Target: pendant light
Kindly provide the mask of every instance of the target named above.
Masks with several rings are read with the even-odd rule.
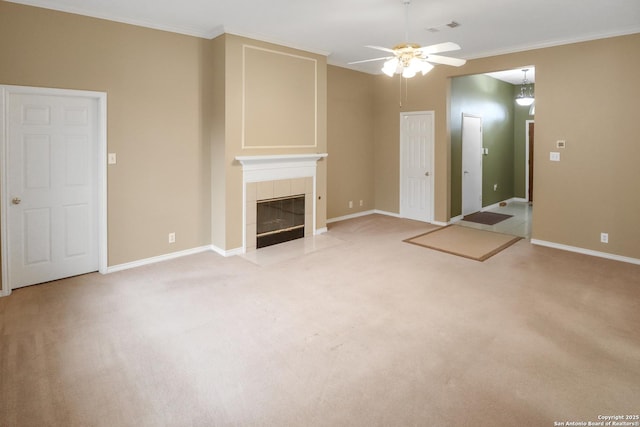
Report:
[[[526,74],[529,69],[523,69],[524,75],[523,82],[520,88],[520,92],[516,98],[516,103],[521,106],[529,106],[533,104],[534,100],[534,96],[532,92],[532,87],[526,76]]]

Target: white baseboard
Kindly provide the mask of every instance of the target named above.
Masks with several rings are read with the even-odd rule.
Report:
[[[402,218],[399,213],[396,213],[385,211],[375,209],[372,213],[384,215],[398,218]]]
[[[442,226],[446,226],[451,224],[447,222],[435,221],[431,221],[431,224],[433,225]]]
[[[244,253],[244,249],[242,247],[233,249],[227,250],[222,249],[214,245],[209,246],[210,250],[211,250],[224,257],[228,257],[245,254]]]
[[[327,224],[328,224],[341,221],[360,217],[369,215],[374,213],[373,209],[368,211],[365,211],[347,215],[333,218],[329,219],[327,219]]]
[[[531,244],[542,246],[568,251],[603,258],[634,264],[640,265],[640,259],[622,256],[583,248],[566,245],[542,240],[535,239],[531,239]]]
[[[463,219],[464,216],[462,215],[458,215],[458,216],[451,218],[447,224],[446,225],[452,224],[458,222]]]
[[[527,202],[527,200],[523,198],[518,198],[515,197],[508,199],[495,203],[491,205],[487,206],[481,208],[481,211],[487,211],[493,209],[499,208],[501,203],[505,203],[507,204],[511,202]]]
[[[314,234],[314,235],[318,235],[323,234],[328,232],[328,228],[327,227],[317,228],[316,230]]]
[[[171,253],[154,257],[117,265],[107,267],[106,273],[112,273],[129,269],[160,262],[174,259],[186,256],[209,251],[211,250],[211,246],[200,247]]]

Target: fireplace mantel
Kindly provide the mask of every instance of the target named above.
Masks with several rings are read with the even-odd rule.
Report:
[[[315,154],[298,154],[276,155],[245,156],[236,156],[235,158],[245,166],[248,166],[262,164],[262,165],[274,163],[291,163],[309,161],[316,161],[329,155],[326,153],[319,153]]]
[[[318,153],[314,154],[298,154],[276,155],[244,156],[236,156],[235,159],[243,165],[243,174],[245,182],[254,182],[311,176],[315,177],[316,163],[319,160],[328,156],[328,153]]]
[[[261,155],[257,156],[236,156],[235,160],[242,164],[243,184],[243,222],[244,226],[243,241],[243,252],[246,252],[247,248],[255,248],[256,232],[255,216],[256,204],[256,184],[264,187],[264,183],[291,180],[286,185],[291,185],[300,178],[309,179],[311,190],[307,190],[308,206],[305,211],[309,217],[305,222],[305,236],[308,228],[311,235],[318,233],[316,226],[316,206],[317,190],[316,186],[317,166],[318,161],[328,156],[327,153],[310,154]],[[297,190],[290,194],[273,194],[278,197],[299,194]],[[247,187],[252,187],[251,196],[247,197]]]
[[[314,154],[297,154],[275,155],[242,156],[236,156],[235,159],[240,162],[245,170],[269,168],[301,166],[305,166],[309,165],[315,167],[315,162],[329,155],[326,153],[318,153]]]

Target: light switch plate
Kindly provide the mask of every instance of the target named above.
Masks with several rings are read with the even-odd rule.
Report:
[[[108,164],[117,164],[116,153],[108,153]]]
[[[553,161],[560,161],[560,153],[558,152],[550,152],[550,160]]]

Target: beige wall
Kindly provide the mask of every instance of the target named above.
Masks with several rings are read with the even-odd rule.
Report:
[[[205,80],[212,85],[205,98],[209,100],[211,105],[211,110],[204,112],[205,117],[211,117],[211,126],[209,135],[211,152],[211,243],[217,248],[226,248],[226,182],[226,161],[225,157],[226,127],[226,76],[225,45],[226,35],[222,35],[213,40],[210,44],[208,49],[211,73],[210,78]]]
[[[119,163],[108,167],[108,265],[114,265],[210,244],[210,223],[209,149],[203,134],[206,128],[201,112],[204,104],[202,85],[210,72],[204,60],[207,41],[196,38],[0,1],[0,83],[4,84],[104,91],[108,97],[108,151],[117,153]],[[170,245],[167,238],[170,232],[176,232],[177,242]]]
[[[376,209],[391,213],[399,213],[399,193],[400,189],[399,172],[400,154],[399,149],[400,125],[400,113],[404,111],[434,111],[435,116],[434,167],[434,219],[442,221],[449,216],[449,206],[448,202],[449,192],[449,131],[447,125],[447,103],[449,87],[447,76],[450,67],[438,66],[427,75],[403,80],[401,87],[398,77],[390,78],[385,75],[376,76],[376,91],[374,123],[375,129],[375,191]]]
[[[112,266],[178,251],[212,244],[224,251],[242,247],[242,169],[235,159],[236,155],[252,155],[326,152],[326,57],[230,35],[207,40],[0,1],[0,84],[4,84],[104,91],[108,97],[108,151],[117,153],[119,163],[108,167],[108,265]],[[315,65],[315,103],[313,107],[313,144],[306,140],[303,147],[290,148],[290,141],[280,148],[242,148],[242,134],[256,135],[256,122],[243,126],[242,117],[243,49],[245,45],[276,51],[300,58],[310,58]],[[326,227],[326,161],[318,164],[318,194],[316,222],[318,228]],[[271,107],[276,111],[291,103],[292,89],[283,97],[272,96]],[[253,76],[259,76],[261,64],[252,64],[244,71]],[[167,234],[176,232],[176,244],[168,244]],[[248,100],[258,100],[261,92],[253,90]]]
[[[249,155],[327,152],[327,130],[331,131],[331,187],[337,191],[328,194],[328,160],[318,162],[317,227],[325,227],[327,209],[332,217],[353,213],[345,208],[345,201],[364,199],[366,209],[399,212],[399,117],[400,111],[435,110],[435,220],[449,220],[449,193],[450,143],[447,110],[450,77],[513,68],[532,64],[536,66],[536,172],[533,238],[640,259],[640,229],[635,222],[640,208],[640,171],[638,167],[640,122],[634,117],[640,86],[634,83],[640,64],[640,34],[476,60],[459,69],[439,66],[426,76],[409,80],[406,93],[397,80],[330,67],[332,122],[327,126],[327,65],[323,56],[229,35],[211,41],[0,1],[0,83],[100,91],[108,93],[108,151],[118,153],[118,164],[108,167],[109,266],[210,244],[226,250],[242,247],[242,171],[234,156]],[[242,45],[248,44],[317,60],[317,144],[313,147],[291,148],[242,148]],[[560,163],[549,163],[548,156],[558,138],[568,141]],[[610,244],[599,244],[599,232],[609,232]],[[167,244],[167,233],[176,231],[177,243]],[[340,96],[340,87],[354,96],[353,100]],[[281,99],[273,99],[273,108],[278,109]],[[364,113],[369,98],[370,118]],[[352,114],[347,121],[338,111]],[[343,189],[340,182],[351,183]]]
[[[534,238],[640,259],[640,228],[637,223],[640,213],[640,168],[637,163],[640,158],[640,121],[637,116],[640,87],[637,83],[637,71],[640,67],[640,34],[547,50],[536,63],[536,114],[534,194],[535,208],[533,220]],[[561,163],[548,161],[549,151],[560,151]],[[557,150],[555,145],[558,139],[566,139],[567,149]],[[609,244],[600,243],[600,232],[609,232]]]
[[[328,197],[327,216],[331,219],[374,209],[374,166],[373,125],[374,76],[334,66],[328,66],[328,154],[327,162],[328,174]],[[353,208],[349,208],[348,201],[353,201]],[[358,205],[361,199],[364,206]]]
[[[326,123],[327,95],[326,57],[238,36],[226,34],[224,39],[225,86],[224,187],[224,239],[214,234],[213,240],[219,249],[229,251],[243,247],[243,208],[242,167],[234,157],[256,155],[325,153],[327,149]],[[244,136],[255,135],[254,129],[265,126],[255,115],[247,122],[242,110],[249,105],[260,105],[265,108],[263,101],[264,93],[254,86],[248,89],[244,86],[246,76],[257,78],[255,67],[264,70],[267,75],[261,77],[263,84],[273,80],[279,86],[283,96],[271,94],[269,108],[278,111],[289,111],[292,102],[305,118],[313,110],[314,122],[294,123],[289,127],[279,125],[280,133],[266,132],[262,143],[243,144]],[[316,228],[326,227],[326,205],[327,183],[326,161],[320,160],[317,166]],[[283,85],[282,77],[301,71],[301,63],[306,74],[303,80],[305,91],[301,96],[295,97],[296,91]],[[258,61],[245,62],[246,46],[268,53],[260,56]],[[311,99],[308,92],[311,73],[315,82],[315,97]],[[309,142],[309,130],[313,126],[314,142]],[[314,63],[314,68],[309,68],[309,63]],[[300,136],[306,139],[300,144]],[[246,65],[255,68],[245,69]],[[275,116],[274,121],[282,120]],[[218,184],[214,183],[215,190]]]
[[[640,63],[640,34],[474,60],[459,68],[439,66],[425,76],[411,79],[407,99],[403,99],[403,106],[399,108],[398,78],[390,79],[384,75],[376,77],[375,144],[376,209],[399,213],[398,179],[399,111],[434,110],[436,115],[436,169],[435,220],[446,221],[450,218],[449,197],[450,138],[448,134],[447,102],[451,76],[476,74],[519,67],[533,64],[536,68],[536,135],[533,231],[534,239],[640,259],[640,228],[636,225],[640,209],[640,170],[637,166],[640,150],[637,137],[640,133],[640,121],[635,118],[640,85],[635,84]],[[568,142],[560,163],[549,162],[549,152],[553,150],[557,139],[564,139]],[[610,244],[599,243],[600,232],[608,232]]]

